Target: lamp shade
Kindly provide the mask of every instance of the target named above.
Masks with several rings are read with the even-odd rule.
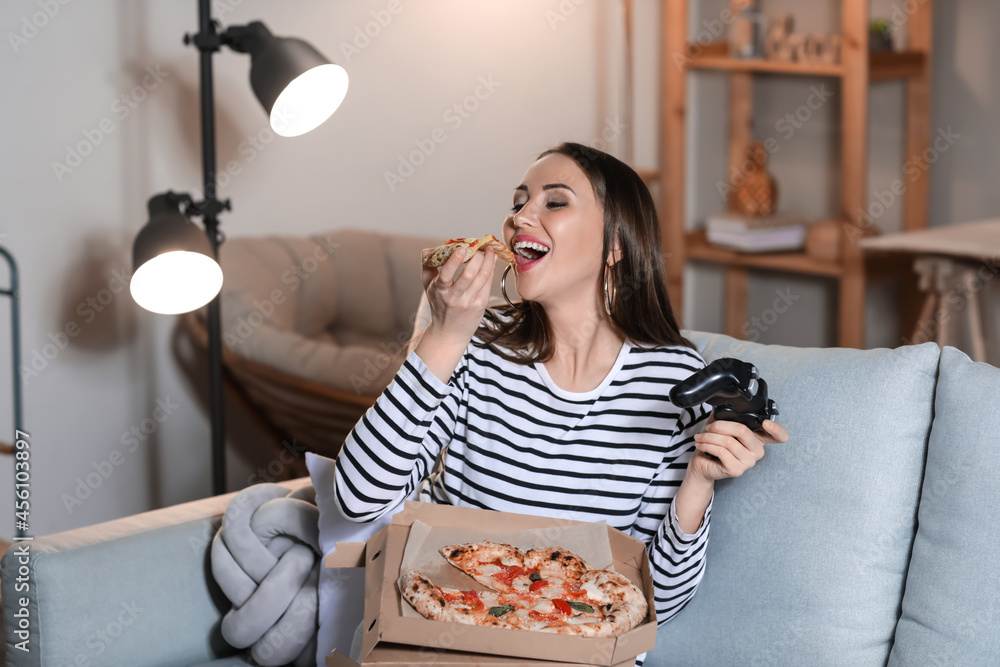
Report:
[[[250,83],[256,96],[269,115],[270,125],[277,135],[288,137],[301,135],[319,126],[335,112],[346,96],[349,82],[347,72],[343,67],[333,64],[311,45],[300,39],[274,36],[259,21],[246,26],[252,35],[245,48],[251,55]]]
[[[130,292],[137,303],[145,309],[162,314],[177,314],[197,309],[212,300],[221,289],[223,276],[221,268],[214,258],[211,246],[205,233],[179,211],[180,196],[169,192],[151,198],[148,205],[150,220],[137,236],[133,246],[133,274],[130,284]]]

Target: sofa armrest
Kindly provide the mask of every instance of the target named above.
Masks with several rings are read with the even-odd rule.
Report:
[[[235,492],[13,544],[0,560],[0,593],[4,621],[6,664],[15,667],[50,665],[80,666],[189,665],[236,652],[222,640],[218,625],[229,604],[210,576],[210,543]],[[292,490],[307,486],[311,481],[306,477],[281,483]],[[27,610],[27,633],[17,634],[24,623],[23,610]]]

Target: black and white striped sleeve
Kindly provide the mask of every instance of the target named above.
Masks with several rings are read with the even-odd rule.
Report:
[[[696,407],[684,410],[669,450],[677,455],[668,457],[647,490],[635,529],[638,536],[653,535],[647,546],[655,588],[655,601],[658,623],[662,625],[680,611],[693,596],[703,576],[712,505],[711,501],[705,512],[702,524],[694,534],[687,534],[680,528],[674,505],[676,479],[681,478],[694,451],[694,435],[701,432],[711,411],[705,404]]]
[[[352,521],[365,522],[374,520],[396,505],[401,498],[406,497],[431,470],[438,454],[451,438],[457,418],[458,405],[468,361],[463,358],[448,384],[443,383],[429,371],[416,352],[412,352],[387,388],[351,431],[336,462],[335,481],[335,498],[343,515]]]

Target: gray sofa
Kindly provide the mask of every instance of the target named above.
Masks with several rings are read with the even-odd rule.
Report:
[[[972,362],[958,350],[927,344],[888,350],[807,349],[745,343],[721,335],[687,332],[707,360],[732,355],[755,363],[768,383],[792,438],[787,444],[770,445],[765,459],[741,478],[717,485],[707,569],[699,592],[685,610],[659,631],[657,646],[645,664],[691,667],[841,665],[849,666],[1000,665],[1000,530],[992,508],[1000,492],[1000,369]],[[8,550],[0,571],[9,666],[247,664],[222,642],[217,629],[226,603],[209,578],[207,549],[228,499],[221,496],[37,539],[32,544],[28,593],[14,593],[18,559]],[[15,650],[17,596],[30,597],[31,653]]]

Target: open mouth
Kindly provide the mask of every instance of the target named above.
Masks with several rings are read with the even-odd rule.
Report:
[[[513,248],[519,270],[522,269],[544,257],[550,251],[549,247],[534,241],[521,240],[514,243]]]

